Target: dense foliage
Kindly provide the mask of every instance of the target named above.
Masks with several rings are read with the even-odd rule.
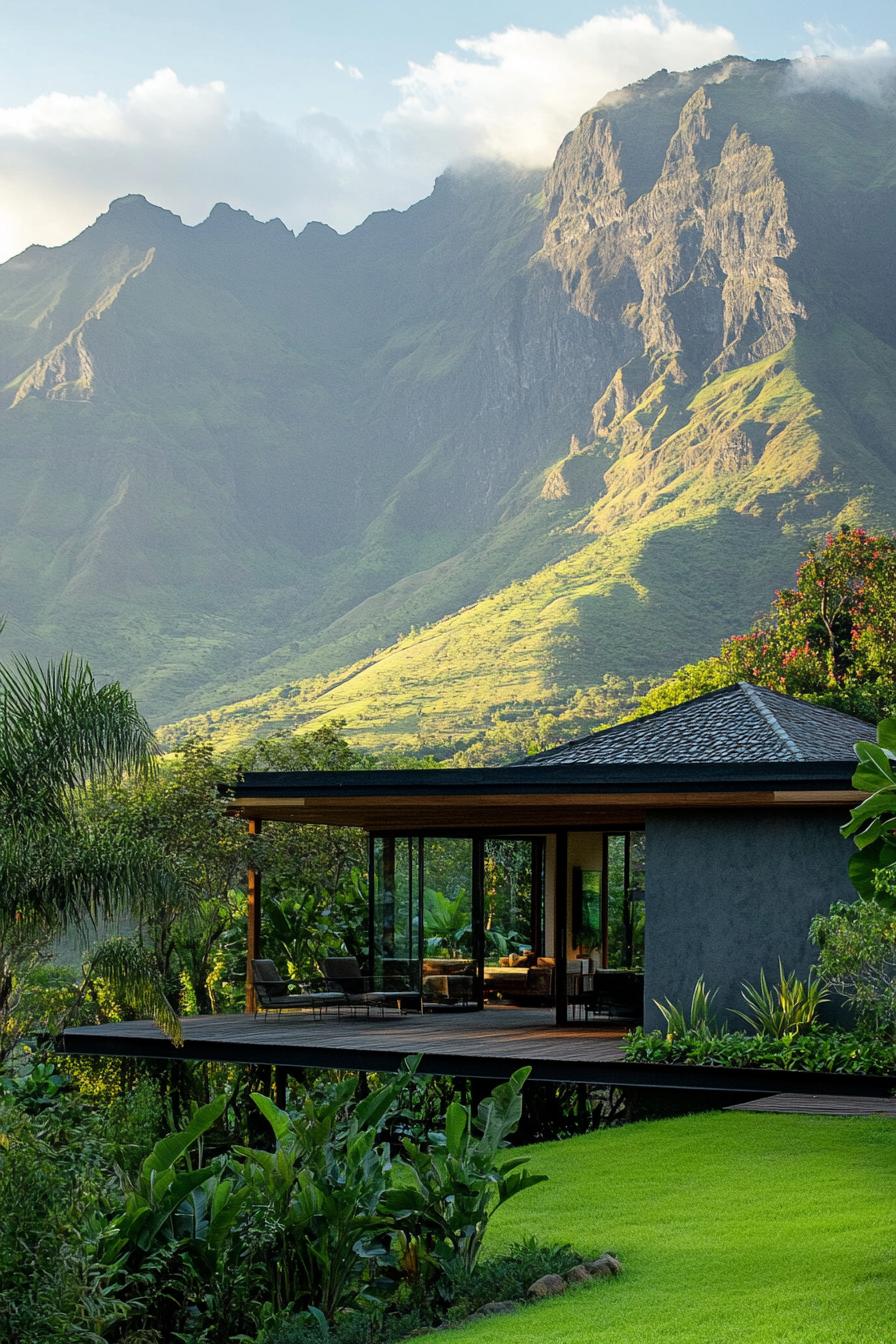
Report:
[[[670,1036],[660,1030],[647,1032],[638,1027],[628,1035],[624,1043],[624,1054],[627,1061],[753,1068],[896,1076],[896,1042],[876,1038],[865,1031],[849,1031],[817,1026],[799,1035],[778,1037],[735,1031],[712,1034],[689,1030],[680,1035]]]
[[[501,1152],[520,1119],[524,1069],[482,1101],[476,1114],[456,1100],[449,1104],[442,1128],[430,1128],[414,1105],[413,1069],[386,1078],[362,1098],[356,1076],[298,1090],[293,1108],[281,1109],[262,1091],[252,1097],[266,1129],[254,1143],[232,1142],[221,1127],[235,1124],[226,1094],[194,1110],[184,1127],[151,1141],[161,1121],[155,1094],[147,1084],[105,1112],[90,1107],[53,1074],[23,1080],[0,1097],[0,1198],[8,1215],[0,1226],[0,1340],[5,1344],[56,1344],[71,1340],[212,1342],[251,1338],[309,1312],[311,1321],[338,1324],[355,1315],[368,1326],[391,1315],[412,1308],[425,1323],[448,1311],[457,1285],[475,1273],[486,1222],[495,1208],[542,1178],[526,1170],[526,1159]]]
[[[819,948],[819,968],[823,976],[855,1011],[859,1024],[869,1031],[891,1041],[896,1039],[896,912],[874,900],[860,900],[852,904],[840,904],[833,907],[828,915],[816,917],[811,926],[811,936]]]
[[[260,741],[236,757],[221,757],[204,741],[191,741],[150,767],[100,774],[92,761],[91,774],[63,790],[53,830],[6,820],[0,783],[0,864],[5,863],[7,914],[0,913],[0,1057],[22,1040],[53,1036],[65,1023],[154,1015],[175,1038],[179,1029],[174,1013],[238,1010],[244,996],[247,864],[255,862],[265,870],[264,943],[292,979],[316,977],[321,957],[334,952],[362,953],[366,934],[366,849],[363,834],[349,829],[268,824],[260,837],[249,836],[244,822],[228,816],[219,785],[234,782],[240,769],[369,768],[373,759],[348,748],[336,723],[301,737]],[[60,932],[95,933],[93,919],[115,918],[100,942],[88,949],[70,941],[59,966],[48,963]],[[94,688],[103,705],[122,705],[134,716],[133,703],[120,688]],[[93,684],[86,669],[73,667],[84,700]],[[48,884],[49,901],[23,885],[29,860],[28,882]],[[151,752],[151,734],[142,726],[147,752]],[[50,859],[57,863],[58,878],[49,871]],[[45,732],[61,730],[53,718]]]
[[[806,979],[785,971],[780,962],[777,982],[770,984],[763,968],[756,985],[745,983],[741,989],[746,1008],[729,1010],[746,1022],[750,1032],[728,1030],[714,1011],[718,991],[708,990],[702,976],[697,980],[688,1009],[667,1001],[655,1003],[665,1022],[665,1030],[646,1031],[639,1027],[628,1034],[623,1043],[625,1060],[642,1063],[664,1063],[845,1073],[896,1074],[896,1039],[892,1027],[882,1036],[877,1029],[893,1010],[896,933],[892,921],[879,906],[866,912],[859,907],[842,906],[813,921],[811,934],[822,947],[822,974],[813,968]],[[858,1029],[852,1032],[823,1022],[818,1011],[830,999],[829,987],[844,989],[847,999],[863,1009]],[[881,934],[890,941],[880,948],[876,942]]]

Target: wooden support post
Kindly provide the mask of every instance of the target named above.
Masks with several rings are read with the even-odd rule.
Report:
[[[568,1020],[567,948],[568,932],[568,833],[564,830],[556,833],[555,853],[554,892],[555,911],[554,918],[555,996],[556,1025],[566,1025]]]
[[[249,866],[247,874],[247,893],[248,897],[247,916],[247,951],[245,993],[245,1013],[253,1013],[257,1010],[251,962],[261,956],[261,872],[256,866]],[[262,823],[261,819],[249,818],[248,827],[250,836],[256,836],[261,833]]]

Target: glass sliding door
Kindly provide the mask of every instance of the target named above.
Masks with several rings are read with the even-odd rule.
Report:
[[[368,921],[369,948],[368,973],[385,989],[420,989],[428,1007],[481,1007],[484,999],[485,967],[520,960],[533,968],[545,949],[544,875],[545,838],[485,838],[466,836],[379,835],[371,838]]]
[[[481,1005],[481,858],[482,844],[471,837],[374,836],[371,841],[369,895],[369,972],[383,989],[421,988],[426,1005],[463,1007]]]
[[[411,836],[374,837],[372,848],[372,865],[369,915],[370,971],[378,986],[386,989],[419,988],[419,907],[417,872],[417,841]]]

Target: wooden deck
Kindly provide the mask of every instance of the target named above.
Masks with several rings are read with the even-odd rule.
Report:
[[[384,1072],[396,1070],[407,1055],[419,1055],[421,1073],[495,1080],[505,1078],[520,1066],[530,1066],[532,1081],[584,1083],[611,1087],[692,1089],[717,1095],[719,1106],[782,1094],[889,1098],[896,1089],[896,1079],[668,1064],[631,1063],[622,1059],[621,1028],[580,1023],[557,1027],[552,1009],[506,1006],[476,1011],[361,1017],[326,1015],[320,1021],[303,1012],[266,1020],[242,1014],[183,1018],[184,1045],[176,1049],[151,1021],[129,1022],[67,1029],[63,1036],[63,1049],[73,1054],[135,1057],[166,1060],[188,1059],[301,1068],[308,1067]]]
[[[69,1053],[137,1056],[168,1059],[184,1058],[281,1065],[287,1067],[323,1067],[388,1071],[396,1069],[407,1055],[421,1055],[421,1072],[502,1079],[522,1065],[532,1066],[532,1078],[544,1081],[603,1081],[595,1076],[607,1065],[622,1065],[621,1031],[581,1025],[556,1027],[551,1009],[507,1008],[468,1012],[355,1017],[326,1014],[321,1020],[299,1012],[265,1019],[242,1014],[183,1018],[184,1047],[177,1050],[151,1021],[133,1022],[69,1029],[64,1032],[64,1046]]]
[[[863,1117],[885,1116],[896,1120],[896,1098],[810,1094],[779,1093],[734,1104],[725,1109],[739,1111],[828,1116]]]

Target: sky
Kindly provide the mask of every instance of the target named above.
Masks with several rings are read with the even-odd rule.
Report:
[[[69,0],[51,13],[31,0],[0,0],[0,260],[33,243],[59,245],[91,223],[114,197],[138,192],[196,224],[219,199],[264,219],[279,216],[294,231],[317,218],[344,232],[375,209],[404,208],[430,191],[434,177],[447,166],[482,157],[546,168],[564,134],[604,93],[663,68],[688,69],[734,52],[749,57],[800,57],[809,76],[838,81],[859,96],[876,96],[896,59],[896,0],[682,0],[678,6],[638,0],[622,5],[536,0],[326,0]]]

